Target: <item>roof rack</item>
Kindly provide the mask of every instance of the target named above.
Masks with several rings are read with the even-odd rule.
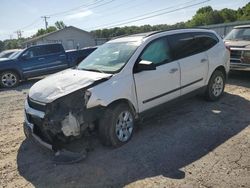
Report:
[[[196,27],[193,27],[189,28],[174,28],[165,30],[153,31],[143,33],[131,34],[133,35],[129,34],[128,34],[117,36],[110,39],[112,40],[125,37],[129,37],[142,36],[144,38],[160,33],[170,31],[176,30],[189,29],[196,29],[207,30],[207,28]]]

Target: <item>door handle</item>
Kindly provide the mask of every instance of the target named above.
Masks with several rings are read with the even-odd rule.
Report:
[[[207,63],[209,61],[206,59],[201,59],[200,63]]]
[[[61,55],[58,57],[66,57],[66,55]]]
[[[178,71],[178,69],[176,68],[174,68],[170,70],[169,73],[173,74],[174,73]]]
[[[46,59],[44,58],[38,58],[39,61]]]

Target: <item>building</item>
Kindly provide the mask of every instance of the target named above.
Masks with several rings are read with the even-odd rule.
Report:
[[[202,28],[210,29],[213,30],[219,34],[220,36],[225,37],[235,26],[246,25],[250,25],[250,21],[238,21],[229,23],[217,24],[205,26],[202,26]]]
[[[30,39],[24,42],[23,43],[23,47],[28,47],[32,45],[46,44],[49,43],[61,43],[63,46],[65,50],[75,49],[87,47],[96,45],[96,41],[93,35],[88,32],[72,26],[68,26],[70,27],[66,27],[63,29],[36,37]]]

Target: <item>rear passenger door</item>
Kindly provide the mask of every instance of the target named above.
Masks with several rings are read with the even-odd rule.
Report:
[[[193,33],[180,33],[182,34],[177,34],[169,36],[169,41],[172,49],[174,53],[174,58],[179,61],[181,70],[181,95],[188,93],[204,86],[207,78],[209,64],[207,54],[205,53],[201,43],[200,42]]]

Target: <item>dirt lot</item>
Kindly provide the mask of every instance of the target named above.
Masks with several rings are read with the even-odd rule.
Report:
[[[141,124],[131,141],[123,147],[116,149],[107,148],[102,146],[95,135],[89,137],[90,143],[93,147],[93,151],[89,152],[87,159],[78,164],[68,165],[55,165],[51,160],[52,154],[25,139],[22,129],[23,115],[23,104],[29,88],[36,80],[27,82],[13,90],[0,90],[0,187],[120,187],[124,186],[131,187],[244,187],[250,187],[250,73],[239,73],[231,75],[223,98],[218,102],[212,103],[206,102],[200,97],[196,97],[186,100],[179,104],[165,110]],[[79,148],[83,147],[80,143]]]

